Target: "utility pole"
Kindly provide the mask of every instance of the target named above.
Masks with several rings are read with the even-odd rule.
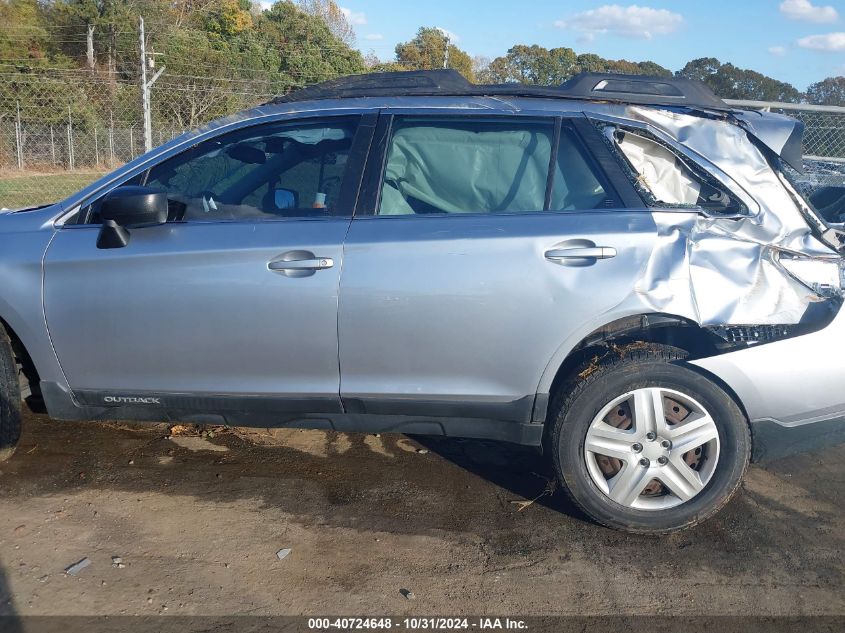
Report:
[[[150,98],[146,72],[147,63],[145,41],[145,33],[143,17],[139,17],[140,55],[140,70],[142,97],[144,135],[145,151],[150,151],[152,147],[151,117],[150,106]]]
[[[162,66],[149,81],[147,81],[147,58],[145,42],[145,33],[143,17],[139,17],[140,57],[140,70],[142,99],[144,138],[144,145],[146,153],[152,149],[151,99],[150,94],[151,87],[160,76],[166,67]]]
[[[443,68],[446,69],[449,67],[449,56],[450,38],[448,34],[444,33],[445,42],[444,63]]]

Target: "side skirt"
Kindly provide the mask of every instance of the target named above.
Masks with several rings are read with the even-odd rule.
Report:
[[[343,412],[338,400],[325,398],[308,398],[286,399],[253,396],[224,397],[166,396],[158,398],[142,395],[117,398],[105,407],[103,394],[90,392],[71,393],[55,383],[41,382],[42,391],[49,416],[59,420],[82,421],[119,420],[158,423],[178,422],[264,428],[301,428],[331,430],[342,432],[397,433],[496,440],[531,446],[541,446],[543,434],[543,424],[512,421],[490,418],[455,415],[446,416],[352,413]]]

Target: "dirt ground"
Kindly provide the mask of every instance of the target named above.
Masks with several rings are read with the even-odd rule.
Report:
[[[845,446],[752,468],[738,497],[716,518],[685,533],[661,538],[625,535],[589,523],[557,493],[525,507],[524,502],[545,493],[549,474],[533,450],[488,442],[341,434],[293,430],[238,430],[207,437],[169,435],[167,426],[51,422],[42,416],[28,416],[23,441],[13,459],[0,465],[0,614],[284,615],[520,614],[845,615]],[[63,570],[86,557],[91,563],[74,578]],[[291,552],[280,561],[276,552],[288,548]]]

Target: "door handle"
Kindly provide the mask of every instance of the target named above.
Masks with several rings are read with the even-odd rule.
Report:
[[[267,264],[269,270],[291,278],[309,277],[316,274],[316,271],[332,268],[335,265],[333,259],[326,257],[318,257],[313,252],[306,250],[289,251],[274,259]]]
[[[545,257],[552,261],[570,260],[601,259],[609,259],[617,256],[617,250],[613,247],[604,247],[594,246],[592,247],[580,247],[553,249],[545,252]]]
[[[314,271],[332,268],[334,265],[333,259],[325,257],[321,258],[315,258],[299,260],[285,261],[273,261],[268,263],[268,269],[275,271]]]

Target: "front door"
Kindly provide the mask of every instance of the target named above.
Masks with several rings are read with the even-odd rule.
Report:
[[[238,410],[249,410],[268,398],[272,411],[340,411],[337,335],[337,292],[343,255],[342,246],[352,213],[349,180],[361,177],[353,164],[366,126],[359,126],[359,116],[267,124],[247,128],[204,141],[133,178],[131,182],[167,191],[172,217],[165,225],[130,229],[130,242],[123,248],[100,250],[96,244],[99,230],[96,201],[83,210],[78,224],[61,227],[49,248],[45,259],[45,308],[47,323],[61,367],[79,403],[91,405],[121,405],[141,399],[169,409],[210,410],[225,408],[225,398]]]

